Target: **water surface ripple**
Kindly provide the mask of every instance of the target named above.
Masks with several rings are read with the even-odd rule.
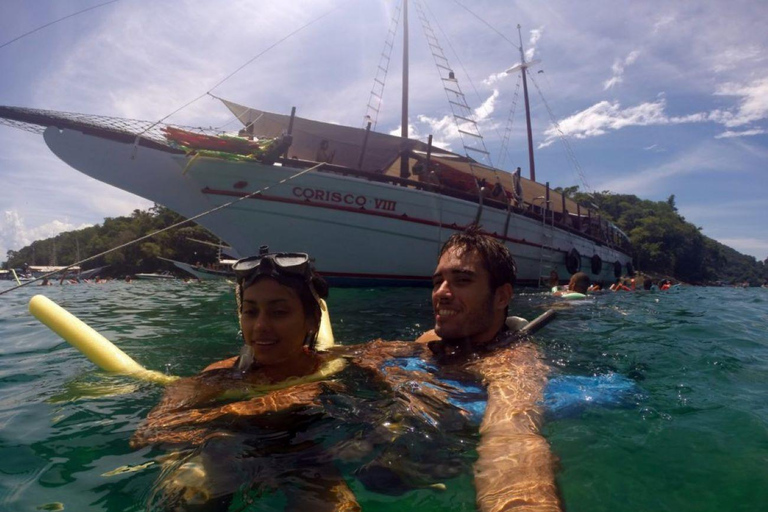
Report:
[[[568,511],[765,511],[768,500],[768,409],[766,382],[768,371],[768,289],[683,288],[670,293],[605,294],[561,308],[557,319],[536,338],[555,376],[619,376],[635,386],[618,407],[595,404],[550,417],[543,430],[560,462],[558,484]],[[191,376],[212,361],[237,353],[238,344],[231,284],[221,283],[186,284],[176,281],[40,287],[31,286],[0,297],[0,510],[16,511],[44,509],[125,511],[144,510],[151,488],[161,469],[155,462],[159,450],[130,450],[129,437],[163,393],[161,387],[103,373],[27,313],[27,301],[41,291],[98,330],[146,367]],[[412,339],[432,325],[428,289],[334,289],[329,301],[336,340],[347,345],[375,339]],[[348,479],[365,510],[475,510],[470,474],[451,480],[448,491],[417,490],[396,498],[367,492],[352,476]],[[522,289],[513,302],[513,313],[532,318],[555,303],[549,295]]]

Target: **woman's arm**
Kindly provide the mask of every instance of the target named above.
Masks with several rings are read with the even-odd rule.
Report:
[[[182,444],[198,444],[211,434],[222,431],[220,420],[233,421],[237,418],[248,417],[254,418],[270,413],[285,411],[295,407],[302,407],[313,404],[315,400],[322,392],[339,385],[332,382],[315,382],[296,385],[269,392],[256,398],[220,405],[206,405],[226,391],[227,387],[218,382],[211,383],[209,379],[199,376],[194,378],[184,379],[172,385],[159,404],[149,414],[146,420],[137,430],[130,442],[133,448],[159,443]],[[213,423],[218,421],[218,427]]]
[[[556,487],[554,474],[555,460],[546,441],[539,432],[541,411],[537,405],[542,399],[548,369],[540,360],[535,346],[527,343],[483,358],[473,366],[488,385],[488,399],[486,411],[480,429],[481,438],[478,450],[479,457],[475,465],[475,483],[478,505],[480,512],[496,512],[520,509],[527,511],[561,511],[561,504]]]

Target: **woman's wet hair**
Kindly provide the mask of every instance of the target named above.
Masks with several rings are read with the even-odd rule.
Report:
[[[514,286],[516,278],[516,265],[513,257],[509,249],[496,239],[487,234],[483,233],[479,225],[473,224],[462,232],[452,234],[443,245],[438,256],[438,260],[450,249],[456,248],[461,253],[476,251],[481,259],[490,276],[490,285],[492,290],[496,290],[501,286],[508,283]]]

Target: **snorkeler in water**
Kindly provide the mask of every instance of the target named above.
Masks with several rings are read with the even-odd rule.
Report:
[[[160,482],[152,498],[153,504],[171,509],[200,505],[224,508],[234,492],[251,487],[257,495],[281,490],[285,492],[290,510],[359,511],[355,497],[328,457],[322,455],[322,448],[310,438],[302,439],[303,432],[319,408],[319,396],[335,387],[333,383],[321,380],[333,371],[333,358],[315,349],[321,321],[321,298],[327,297],[327,285],[314,271],[306,254],[267,253],[266,248],[259,256],[240,260],[233,266],[237,280],[236,293],[240,323],[245,344],[240,356],[216,363],[197,376],[180,380],[170,386],[158,406],[153,409],[130,441],[134,448],[157,443],[182,452],[176,456],[178,468]]]
[[[464,232],[453,234],[443,246],[433,278],[432,302],[435,316],[435,328],[425,333],[415,342],[397,342],[375,341],[358,348],[355,362],[375,372],[395,390],[417,415],[428,416],[450,400],[448,390],[437,385],[442,374],[453,381],[471,381],[482,384],[487,392],[487,401],[479,428],[480,439],[473,471],[478,507],[482,512],[520,509],[542,511],[559,511],[561,506],[554,478],[555,461],[548,444],[539,432],[542,413],[540,406],[548,372],[535,345],[518,337],[515,332],[524,322],[508,320],[508,304],[512,297],[516,270],[512,256],[505,246],[473,226]],[[402,367],[386,367],[387,361],[405,359],[417,363]],[[430,372],[412,368],[426,365]]]

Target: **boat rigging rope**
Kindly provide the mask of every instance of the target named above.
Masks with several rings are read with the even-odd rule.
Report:
[[[529,73],[528,76],[531,81],[534,85],[548,113],[553,126],[556,130],[567,154],[578,174],[579,179],[589,195],[592,195],[592,190],[587,181],[584,173],[575,155],[565,134],[562,130],[553,112],[545,98],[538,84],[533,75]]]
[[[0,49],[11,44],[16,41],[34,33],[55,24],[59,22],[83,13],[109,4],[117,2],[119,0],[112,0],[93,6],[89,7],[63,17],[43,25],[16,37],[0,45]]]
[[[522,75],[518,75],[512,103],[509,114],[501,146],[499,153],[499,167],[503,167],[504,164],[509,153],[508,154],[509,141],[511,136],[517,104],[522,79]]]
[[[136,137],[135,145],[137,145],[140,136],[150,130],[170,117],[183,110],[207,95],[211,95],[212,91],[234,76],[236,74],[268,52],[291,37],[319,21],[342,7],[347,3],[338,6],[330,10],[308,22],[291,32],[265,49],[258,54],[247,61],[214,85],[207,91],[162,118],[139,133]]]
[[[145,240],[159,234],[189,223],[202,217],[231,206],[244,200],[249,199],[261,194],[275,186],[285,183],[321,167],[324,163],[319,164],[299,172],[278,182],[248,194],[237,199],[203,212],[187,219],[118,246],[71,264],[61,269],[46,274],[20,284],[9,289],[0,291],[0,295],[5,294],[38,281],[66,271],[74,267],[121,249]]]
[[[486,21],[479,16],[468,8],[462,4],[458,0],[454,0],[454,4],[455,3],[468,12],[473,16],[487,26],[501,37],[519,51],[521,50],[519,46],[510,40],[501,32],[495,28]]]
[[[390,24],[382,51],[379,58],[379,61],[366,108],[366,113],[364,117],[364,126],[369,120],[372,124],[371,130],[375,131],[378,123],[378,115],[382,106],[384,91],[388,74],[389,66],[391,62],[391,55],[394,48],[394,40],[397,30],[402,12],[402,3],[396,3],[394,7],[396,15],[391,18]],[[375,108],[371,103],[376,103]]]
[[[456,60],[464,73],[476,96],[480,105],[479,109],[485,117],[489,114],[485,107],[485,103],[482,98],[470,75],[452,44],[450,39],[443,29],[434,13],[433,13],[428,4],[424,1],[425,10],[430,14],[442,36],[447,43]],[[493,127],[499,139],[503,140],[503,135],[499,132],[498,128],[494,123]],[[497,166],[492,166],[496,174],[497,168],[501,168],[501,163]],[[502,145],[502,152],[506,146]],[[502,155],[500,151],[500,157],[510,155]],[[489,157],[489,161],[491,161],[490,156]]]

